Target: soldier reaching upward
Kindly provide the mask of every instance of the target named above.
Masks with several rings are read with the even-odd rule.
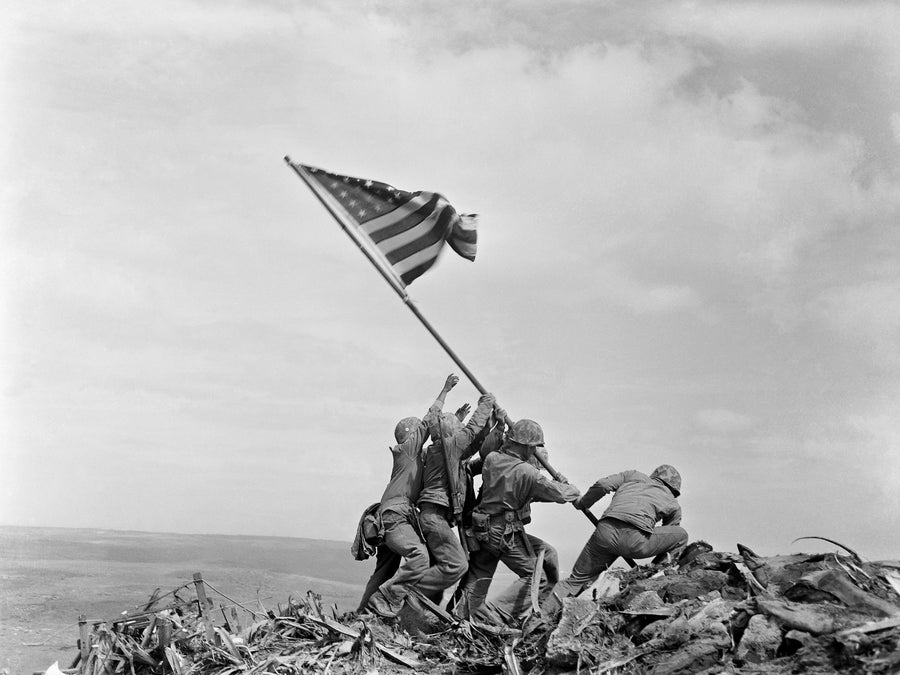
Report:
[[[447,414],[433,417],[430,422],[430,430],[433,443],[427,450],[424,471],[424,484],[418,500],[421,526],[433,563],[421,577],[416,589],[435,602],[440,602],[443,591],[457,582],[467,570],[466,553],[454,528],[462,513],[467,483],[463,462],[477,451],[476,438],[486,425],[494,405],[494,395],[486,394],[480,397],[476,408],[465,426],[455,415]]]
[[[391,448],[393,463],[391,477],[380,500],[379,513],[384,529],[384,546],[404,559],[394,576],[380,585],[369,597],[366,606],[383,617],[394,617],[400,611],[409,591],[422,577],[429,568],[429,552],[419,533],[415,503],[422,489],[424,460],[423,447],[429,435],[429,428],[440,419],[446,395],[460,380],[452,374],[446,378],[444,386],[423,420],[415,417],[404,418],[396,425],[395,438],[398,444]],[[380,550],[373,580],[393,570],[386,552]],[[374,584],[369,582],[367,593]]]

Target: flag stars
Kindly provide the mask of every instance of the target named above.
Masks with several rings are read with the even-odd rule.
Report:
[[[355,207],[358,203],[359,202],[355,199],[352,199],[348,201],[348,205],[352,207]]]
[[[366,216],[367,212],[365,209],[362,209],[357,212],[359,217],[361,218]]]

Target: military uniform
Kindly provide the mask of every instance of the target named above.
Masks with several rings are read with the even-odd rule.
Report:
[[[407,437],[400,443],[391,448],[392,460],[392,474],[380,500],[379,513],[384,532],[384,544],[379,549],[376,559],[376,569],[367,585],[360,607],[370,603],[381,613],[388,615],[398,612],[411,588],[418,582],[429,568],[429,552],[419,530],[418,518],[414,504],[422,490],[424,461],[422,449],[429,432],[429,425],[442,414],[442,404],[437,401],[430,408],[424,419],[409,428]]]
[[[577,595],[593,584],[601,573],[620,556],[636,559],[653,557],[676,551],[688,542],[688,534],[681,526],[681,509],[676,499],[681,483],[679,474],[675,488],[656,476],[660,469],[675,469],[663,464],[651,476],[632,470],[608,476],[597,481],[575,505],[588,508],[608,493],[615,492],[610,504],[577,559],[570,576],[558,584],[553,592],[559,599]],[[552,610],[559,604],[550,599],[544,609]],[[655,526],[661,520],[661,526]]]
[[[551,569],[555,567],[555,551],[540,539],[525,532],[524,527],[530,520],[530,505],[533,500],[562,503],[576,499],[580,495],[574,486],[555,481],[543,475],[540,470],[510,451],[510,441],[497,451],[488,453],[483,459],[481,498],[472,515],[472,533],[479,548],[470,552],[469,571],[455,611],[461,617],[492,621],[503,618],[520,616],[530,604],[530,588],[538,553],[543,547]],[[519,576],[519,580],[500,596],[499,603],[486,607],[485,601],[497,564],[501,561]],[[547,575],[542,573],[541,587],[547,589]]]
[[[428,597],[439,601],[441,593],[460,579],[466,571],[467,565],[466,553],[453,527],[461,515],[466,491],[466,474],[462,462],[477,451],[474,441],[489,419],[494,400],[491,395],[483,395],[466,425],[455,429],[446,429],[447,424],[460,425],[451,415],[430,418],[430,432],[434,441],[426,453],[424,471],[424,484],[418,500],[421,526],[433,563],[421,577],[415,588]]]

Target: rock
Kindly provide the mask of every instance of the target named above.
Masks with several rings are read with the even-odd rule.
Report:
[[[802,648],[811,648],[816,641],[816,638],[808,633],[794,629],[790,629],[784,636],[780,650],[782,654],[792,655]]]
[[[803,602],[819,602],[823,600],[837,600],[852,608],[872,613],[879,616],[897,616],[900,612],[900,607],[875,596],[857,587],[846,572],[840,569],[828,569],[815,571],[805,575],[784,593],[786,598]],[[822,593],[827,597],[821,598]]]
[[[724,600],[720,597],[713,599],[703,606],[697,613],[690,617],[689,622],[693,630],[698,633],[701,632],[706,625],[712,622],[724,622],[729,619],[734,610],[734,603]]]
[[[834,621],[831,616],[813,606],[806,606],[782,600],[757,598],[757,605],[762,612],[779,620],[787,627],[818,635],[832,633],[835,629]]]
[[[585,598],[564,598],[563,603],[562,614],[559,625],[550,635],[546,648],[545,657],[547,661],[557,666],[571,666],[578,663],[579,656],[585,654],[590,656],[594,662],[605,661],[627,655],[634,647],[627,637],[617,632],[624,626],[621,617],[600,607],[593,600]]]
[[[660,632],[660,640],[664,648],[671,649],[686,643],[691,638],[691,629],[687,620],[683,616],[667,623]]]
[[[720,662],[720,649],[715,643],[709,640],[701,640],[689,643],[673,654],[664,656],[648,671],[650,675],[689,675],[714,666]]]
[[[620,593],[621,586],[619,577],[616,570],[605,570],[599,577],[593,586],[590,587],[588,596],[596,600],[605,600],[612,599]]]
[[[736,657],[742,661],[748,661],[754,663],[760,663],[774,658],[782,642],[782,632],[777,622],[764,614],[758,614],[751,617],[749,622],[736,651]]]
[[[672,607],[665,605],[655,591],[645,591],[630,598],[624,609],[621,610],[623,614],[647,616],[669,617],[677,611]]]
[[[667,602],[672,603],[687,599],[693,599],[715,590],[721,590],[727,585],[728,577],[726,573],[714,570],[699,569],[683,574],[673,575],[665,585],[662,597]]]

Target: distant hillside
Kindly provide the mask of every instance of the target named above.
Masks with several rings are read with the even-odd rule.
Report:
[[[168,534],[107,530],[0,527],[0,669],[9,667],[11,675],[27,675],[44,669],[57,659],[64,668],[75,655],[76,625],[79,614],[95,620],[112,619],[121,611],[145,603],[153,590],[159,586],[164,593],[191,581],[194,572],[200,572],[211,585],[234,600],[258,608],[257,599],[269,608],[309,589],[321,594],[326,604],[336,603],[341,611],[353,610],[374,563],[354,561],[347,542],[271,537]],[[215,597],[215,602],[229,604],[223,597]]]

